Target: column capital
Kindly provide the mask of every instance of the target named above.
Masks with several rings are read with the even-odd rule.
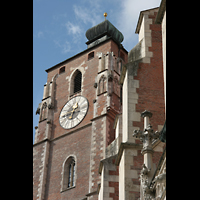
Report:
[[[149,153],[153,154],[154,153],[154,149],[153,151],[152,147],[150,147],[146,146],[148,147],[143,147],[142,151],[141,149],[141,154],[143,155],[147,153]]]
[[[149,111],[146,110],[141,113],[141,117],[143,117],[143,118],[147,116],[147,117],[151,118],[153,114]]]

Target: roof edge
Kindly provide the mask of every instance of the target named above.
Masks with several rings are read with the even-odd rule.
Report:
[[[101,45],[105,42],[110,41],[108,40],[113,40],[116,44],[117,42],[111,37],[108,38],[100,43],[96,45],[91,47],[84,50],[69,58],[68,58],[65,60],[49,68],[45,70],[47,73],[57,67],[59,66],[57,65],[63,64],[63,63],[75,58],[76,57],[87,52],[87,51],[91,51],[92,49],[97,47],[97,46]],[[124,51],[128,53],[128,51],[124,48],[122,44],[120,44],[120,48],[124,50]]]
[[[160,4],[160,6],[158,12],[158,13],[155,20],[155,24],[161,24],[163,19],[164,14],[166,10],[166,0],[162,0]]]
[[[135,33],[138,34],[141,26],[143,15],[144,13],[151,10],[157,9],[160,7],[157,7],[153,8],[141,11],[140,12],[138,20],[136,27]]]

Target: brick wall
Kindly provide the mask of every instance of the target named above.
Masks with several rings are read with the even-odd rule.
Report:
[[[59,139],[55,140],[51,142],[50,151],[49,167],[48,174],[46,194],[46,199],[50,200],[61,199],[66,199],[71,200],[80,199],[84,197],[88,193],[89,185],[88,186],[89,179],[90,157],[91,125],[87,127]],[[76,187],[65,191],[60,193],[61,187],[62,173],[62,167],[63,163],[70,154],[76,156],[77,163],[76,161],[77,168],[76,175],[75,180],[76,178]]]
[[[162,37],[161,26],[154,23],[157,12],[157,8],[140,12],[140,18],[139,17],[141,24],[140,41],[129,53],[129,62],[123,69],[123,76],[121,76],[120,80],[123,84],[123,108],[122,112],[123,122],[122,141],[131,143],[142,144],[139,140],[132,137],[133,131],[135,129],[143,130],[144,126],[143,118],[141,118],[141,114],[144,110],[148,110],[154,114],[150,120],[150,122],[153,127],[154,131],[158,130],[158,126],[164,124],[165,120],[164,88],[163,68],[162,57]],[[121,160],[119,164],[120,170],[120,180],[124,181],[124,184],[121,183],[120,194],[119,195],[121,199],[138,199],[140,196],[140,185],[139,176],[144,159],[141,154],[141,150],[137,150],[128,151],[124,149]],[[157,167],[157,165],[162,153],[162,148],[157,148],[157,150],[153,156],[153,161]]]
[[[150,122],[154,130],[157,130],[158,125],[163,125],[165,120],[165,115],[164,92],[164,81],[163,74],[162,51],[162,38],[161,25],[157,24],[150,24],[151,36],[152,42],[152,46],[148,48],[150,52],[153,52],[153,57],[150,58],[150,63],[139,63],[138,71],[137,72],[137,76],[134,76],[134,80],[139,80],[139,88],[135,89],[138,94],[138,102],[136,105],[136,111],[140,113],[146,110],[150,110],[153,114],[152,118],[150,118]],[[140,122],[133,122],[133,126],[140,127],[141,131],[143,128],[143,118]],[[154,12],[154,15],[149,15],[149,18],[153,19],[153,23],[154,23],[157,12]]]
[[[134,76],[134,80],[139,80],[139,88],[135,89],[138,95],[138,102],[136,105],[136,112],[142,113],[145,110],[150,110],[154,115],[150,118],[150,122],[153,127],[154,131],[158,130],[158,125],[163,125],[165,120],[165,115],[164,92],[164,81],[163,74],[162,51],[162,38],[161,25],[157,24],[154,24],[155,18],[158,12],[154,12],[154,15],[149,14],[148,18],[153,20],[151,25],[150,23],[151,37],[151,47],[148,47],[149,52],[153,52],[153,57],[150,57],[150,63],[144,63],[140,62],[138,68],[137,72],[137,76]],[[139,179],[140,170],[143,163],[143,157],[140,151],[138,151],[138,156],[134,157],[134,165],[132,168],[138,170],[138,179],[133,179],[133,184],[140,184]],[[160,159],[162,152],[154,152],[153,157],[152,157],[156,167]],[[144,123],[142,117],[140,122],[133,121],[133,126],[138,127],[143,131]],[[140,198],[140,193],[135,191],[135,199]]]
[[[34,146],[33,151],[33,200],[40,200],[44,199],[46,186],[47,168],[48,164],[49,152],[49,142],[47,141],[45,141],[41,143]]]
[[[119,198],[119,177],[117,181],[112,180],[114,181],[109,181],[109,187],[115,188],[112,190],[114,191],[110,191],[109,197],[113,198],[113,200],[118,200]],[[116,170],[109,170],[109,174],[111,180],[112,178],[112,176],[119,176],[119,166],[116,166]],[[115,163],[115,159],[112,159],[113,164]]]
[[[40,170],[42,167],[42,159],[41,154],[43,151],[43,144],[40,144],[36,146],[33,149],[33,200],[36,200],[38,198],[39,194],[38,190],[40,187],[40,179],[41,181],[40,177],[41,175]]]
[[[37,138],[37,143],[42,143],[46,136],[47,121],[48,121],[50,117],[51,121],[48,137],[50,145],[48,164],[45,170],[47,176],[44,189],[45,195],[45,199],[51,200],[60,199],[68,199],[79,200],[86,197],[87,193],[88,199],[97,200],[98,196],[95,192],[99,183],[101,178],[98,172],[99,163],[105,156],[105,147],[112,142],[115,138],[113,126],[115,116],[118,112],[119,108],[119,97],[116,93],[117,87],[115,87],[115,94],[113,94],[113,81],[110,82],[112,89],[110,96],[108,96],[108,75],[111,69],[116,69],[116,66],[118,53],[123,52],[125,61],[127,58],[127,53],[122,48],[119,52],[118,46],[111,40],[106,42],[80,54],[59,64],[48,71],[47,83],[51,82],[56,75],[54,87],[51,93],[51,98],[54,104],[48,115],[47,119],[39,123],[36,136]],[[68,100],[77,95],[81,95],[87,98],[89,103],[89,108],[87,114],[81,123],[74,128],[67,130],[62,128],[59,123],[59,116],[61,110]],[[77,161],[76,184],[74,188],[61,192],[62,168],[63,163],[68,156],[74,155]],[[34,146],[34,198],[37,199],[37,193],[39,186],[40,168],[39,168],[43,150],[41,149],[39,144]],[[81,92],[71,95],[71,78],[77,69],[81,71],[82,75],[82,88]],[[98,87],[94,88],[94,83],[97,82],[102,74],[106,74],[106,90],[104,94],[98,96]],[[101,72],[99,66],[99,55],[105,55],[105,64],[106,70]],[[88,59],[88,54],[94,51],[94,58]],[[60,69],[65,65],[65,72],[59,74]],[[109,106],[109,112],[107,109]]]

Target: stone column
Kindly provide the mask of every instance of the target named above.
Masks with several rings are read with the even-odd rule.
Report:
[[[152,113],[146,110],[145,111],[141,113],[141,117],[145,118],[144,119],[144,129],[146,129],[149,123],[149,118],[153,117],[152,116]]]
[[[152,147],[152,138],[151,133],[154,131],[150,128],[152,127],[149,123],[149,118],[153,117],[152,116],[152,113],[148,111],[144,110],[146,111],[142,112],[141,117],[145,118],[144,119],[144,124],[143,141],[143,148],[141,152],[144,157],[144,163],[148,170],[149,168],[150,172],[152,172],[152,170],[151,170],[153,166],[152,159],[153,150]],[[152,178],[151,177],[149,173],[148,179]],[[153,177],[153,174],[151,173],[152,174]]]
[[[140,139],[143,143],[143,147],[141,152],[144,157],[144,164],[141,166],[143,167],[141,171],[140,177],[141,185],[141,200],[146,200],[144,199],[149,198],[151,199],[154,195],[149,187],[149,185],[152,179],[154,173],[153,166],[152,156],[154,151],[153,152],[152,145],[152,141],[153,139],[157,139],[159,137],[159,133],[157,130],[154,134],[152,127],[149,122],[149,118],[153,117],[152,116],[152,113],[146,110],[140,115],[144,118],[144,130],[142,131],[138,130],[134,130],[133,138],[134,137],[139,137]]]

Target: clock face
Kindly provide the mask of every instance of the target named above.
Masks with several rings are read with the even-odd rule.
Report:
[[[77,96],[71,99],[65,104],[60,113],[59,121],[61,126],[65,129],[70,129],[78,125],[84,118],[87,113],[89,104],[87,99],[85,97],[81,96]]]

